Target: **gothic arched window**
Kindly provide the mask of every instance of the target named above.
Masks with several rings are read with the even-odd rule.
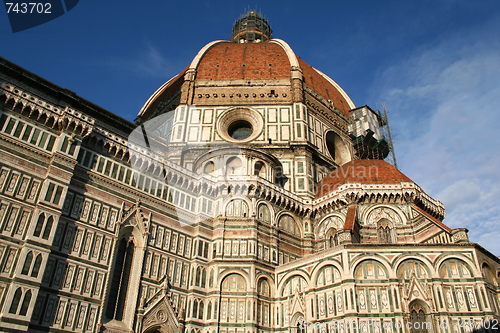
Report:
[[[22,295],[22,291],[20,287],[16,290],[9,310],[9,313],[14,314],[16,314],[20,301]]]
[[[43,239],[47,240],[49,237],[53,223],[53,218],[54,217],[50,216],[47,222],[43,233],[42,238]]]
[[[428,333],[428,327],[429,329],[424,310],[421,306],[417,305],[419,306],[413,306],[410,314],[410,318],[412,325],[412,333]]]
[[[38,275],[42,260],[42,255],[40,254],[36,257],[34,265],[32,270],[31,277],[37,278],[38,276]]]
[[[129,281],[134,251],[134,244],[130,239],[128,242],[123,237],[119,243],[115,265],[113,273],[106,313],[106,317],[110,319],[115,319],[119,321],[123,320],[123,314],[125,306],[126,296],[129,285]]]
[[[199,308],[198,318],[201,319],[203,319],[203,315],[204,305],[203,301],[200,301]]]
[[[40,236],[45,219],[45,214],[43,213],[41,213],[38,218],[38,219],[33,236],[38,237]]]
[[[210,302],[208,303],[207,312],[207,319],[211,319],[212,306],[212,302]]]
[[[199,267],[197,267],[196,272],[195,282],[195,286],[200,286],[201,270],[201,268]]]
[[[206,283],[206,269],[203,269],[202,271],[201,282],[200,286],[203,288],[205,287]]]
[[[21,309],[19,315],[24,316],[26,315],[28,310],[32,295],[31,290],[28,290],[25,294],[21,307]]]
[[[23,267],[21,274],[24,275],[28,275],[30,270],[33,257],[33,254],[31,250],[27,255]]]
[[[193,303],[193,307],[192,316],[194,318],[196,318],[198,313],[198,302],[196,299]]]
[[[391,230],[391,226],[387,220],[382,220],[378,222],[377,227],[377,233],[378,243],[381,244],[389,244],[393,243],[392,238]]]

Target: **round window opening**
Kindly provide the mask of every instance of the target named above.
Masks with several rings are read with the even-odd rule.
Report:
[[[231,124],[228,128],[228,133],[230,137],[236,140],[244,140],[248,138],[252,135],[253,131],[252,125],[247,121],[243,120],[239,120],[232,123]]]

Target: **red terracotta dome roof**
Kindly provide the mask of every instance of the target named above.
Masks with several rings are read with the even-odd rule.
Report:
[[[326,99],[332,101],[333,105],[349,116],[354,105],[345,92],[332,80],[297,57],[287,43],[278,39],[272,39],[266,42],[256,43],[237,43],[225,41],[217,41],[208,44],[202,48],[189,67],[158,89],[145,104],[138,115],[144,118],[149,116],[162,100],[168,99],[169,95],[175,91],[180,91],[180,87],[184,81],[184,74],[190,70],[195,72],[195,80],[221,80],[256,79],[268,80],[277,79],[292,79],[292,68],[299,67],[302,71],[304,83]]]
[[[404,182],[414,182],[406,176],[392,165],[382,160],[353,160],[334,170],[324,177],[318,185],[316,196],[316,198],[322,197],[334,191],[340,186],[349,183],[374,184],[398,184]]]
[[[301,58],[297,57],[301,68],[303,72],[304,79],[304,83],[317,92],[322,96],[328,100],[331,100],[335,106],[347,115],[350,116],[349,110],[353,109],[349,104],[349,103],[339,90],[339,89],[332,84],[315,69],[302,60]]]
[[[220,80],[243,79],[275,79],[290,78],[291,74],[290,70],[291,66],[287,55],[283,48],[278,44],[272,43],[249,43],[241,44],[230,42],[221,42],[216,44],[207,51],[199,62],[197,69],[196,80]]]

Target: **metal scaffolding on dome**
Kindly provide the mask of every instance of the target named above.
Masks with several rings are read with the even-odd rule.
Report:
[[[366,105],[352,110],[351,111],[354,121],[351,131],[351,135],[356,158],[359,159],[374,159],[385,160],[397,168],[397,164],[394,151],[394,147],[385,105],[383,103],[383,114],[377,110],[373,110]]]
[[[237,43],[242,43],[263,42],[268,40],[272,38],[272,30],[267,19],[260,13],[255,10],[250,10],[245,14],[241,15],[240,17],[234,24],[232,33],[230,37],[230,40]]]

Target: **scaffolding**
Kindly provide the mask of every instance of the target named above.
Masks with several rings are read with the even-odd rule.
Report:
[[[398,168],[396,158],[393,141],[391,131],[387,114],[387,112],[384,101],[382,101],[383,111],[383,117],[384,125],[379,128],[381,128],[381,132],[384,137],[388,139],[389,151],[389,152],[385,159],[388,163],[392,164],[397,170]]]
[[[272,38],[272,30],[266,18],[261,14],[255,10],[249,10],[246,14],[242,15],[234,24],[232,33],[230,37],[231,41],[239,43],[260,42],[266,41]]]
[[[373,110],[366,105],[351,111],[355,122],[351,131],[351,136],[355,153],[356,159],[374,159],[385,160],[397,168],[395,153],[385,104],[383,102],[383,113],[377,110]]]

